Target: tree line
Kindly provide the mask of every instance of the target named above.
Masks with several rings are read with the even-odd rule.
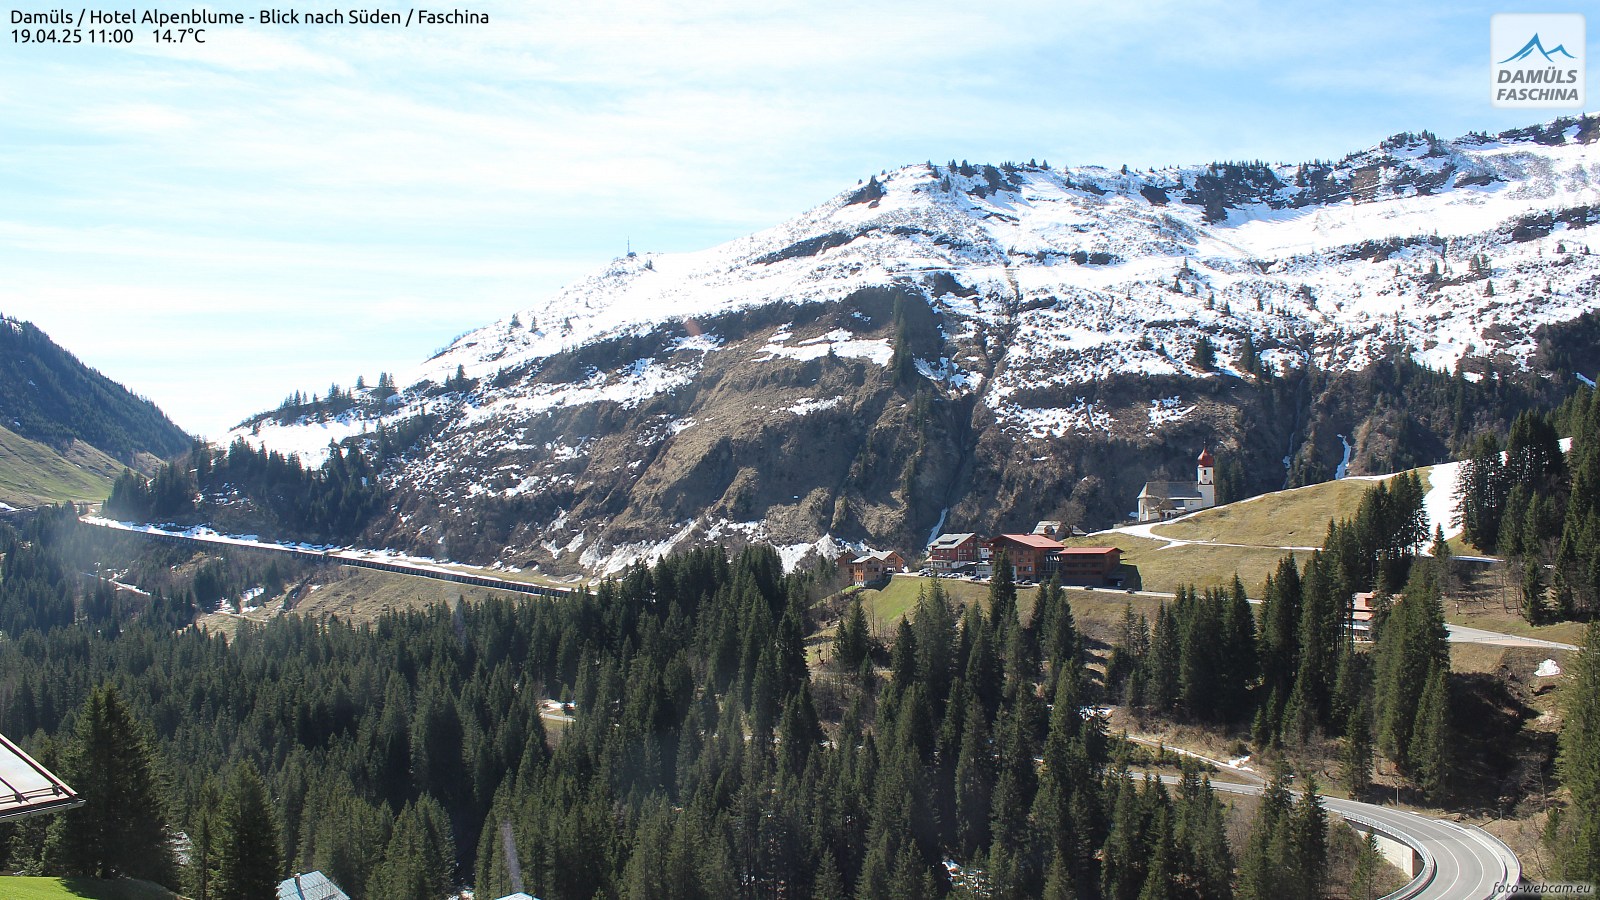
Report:
[[[330,446],[328,457],[319,468],[308,468],[295,456],[252,446],[240,438],[224,452],[197,441],[188,454],[162,466],[152,479],[126,469],[114,484],[104,508],[107,515],[136,521],[191,524],[204,521],[226,529],[231,521],[265,536],[320,542],[347,542],[359,535],[375,512],[382,508],[386,493],[378,478],[376,463],[358,442]]]
[[[1529,410],[1516,418],[1504,443],[1493,433],[1481,434],[1460,469],[1456,513],[1466,539],[1483,551],[1505,557],[1520,579],[1523,616],[1535,624],[1555,619],[1591,618],[1600,612],[1600,436],[1600,406],[1593,389],[1584,388],[1548,414]],[[1562,453],[1560,436],[1571,435],[1571,451]]]
[[[1261,748],[1303,746],[1316,735],[1345,739],[1344,779],[1354,795],[1368,787],[1378,750],[1430,797],[1440,799],[1448,788],[1451,735],[1448,655],[1440,591],[1441,572],[1448,564],[1448,550],[1440,539],[1429,557],[1418,555],[1426,534],[1421,480],[1412,472],[1376,485],[1364,495],[1355,517],[1331,523],[1324,545],[1300,565],[1291,554],[1266,581],[1258,617],[1237,577],[1230,589],[1181,589],[1173,602],[1159,607],[1153,623],[1127,607],[1106,671],[1108,690],[1136,710],[1205,724],[1249,727],[1253,741]],[[1357,652],[1351,627],[1352,597],[1357,591],[1374,592],[1373,653]]]
[[[149,400],[136,396],[79,360],[30,323],[0,316],[0,383],[8,387],[0,393],[0,423],[23,436],[60,449],[79,439],[126,463],[132,463],[137,453],[144,452],[163,457],[181,452],[190,439]]]
[[[494,600],[387,614],[369,625],[282,617],[224,639],[174,621],[159,603],[119,610],[116,628],[96,627],[80,611],[90,581],[66,568],[59,583],[71,620],[15,631],[0,646],[0,728],[21,736],[92,800],[83,812],[3,829],[9,865],[23,872],[142,875],[208,900],[253,897],[289,871],[324,870],[355,897],[432,898],[467,882],[489,897],[511,892],[507,833],[528,892],[547,897],[765,896],[844,897],[1009,896],[1154,897],[1284,896],[1238,885],[1218,799],[1196,773],[1173,787],[1137,775],[1138,759],[1093,716],[1081,639],[1060,587],[1043,585],[1028,616],[1019,615],[1015,586],[1001,577],[987,607],[956,608],[937,588],[921,598],[890,649],[870,645],[853,671],[835,659],[815,678],[805,643],[816,585],[808,575],[785,575],[775,551],[751,547],[731,559],[714,546],[670,558],[568,599]],[[57,555],[89,530],[63,515],[52,531],[12,537],[11,549]],[[545,697],[571,703],[571,722],[542,715]],[[168,852],[177,831],[190,841],[183,865]],[[116,828],[138,809],[139,827]]]

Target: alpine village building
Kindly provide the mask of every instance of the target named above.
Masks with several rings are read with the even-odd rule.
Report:
[[[1137,498],[1137,518],[1139,522],[1156,522],[1215,506],[1215,461],[1208,449],[1203,449],[1197,460],[1197,477],[1195,481],[1181,482],[1166,481],[1146,483]]]

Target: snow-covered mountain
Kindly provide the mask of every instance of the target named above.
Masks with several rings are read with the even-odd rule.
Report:
[[[1396,353],[1467,377],[1540,366],[1540,326],[1568,322],[1600,305],[1600,260],[1588,227],[1600,218],[1600,120],[1585,119],[1451,141],[1405,134],[1331,164],[1222,164],[1140,171],[1017,165],[917,164],[884,173],[781,225],[698,253],[631,255],[529,307],[460,338],[414,373],[400,395],[328,418],[295,408],[251,419],[235,435],[316,460],[330,441],[403,426],[420,439],[387,470],[402,499],[384,537],[415,550],[526,565],[606,569],[708,536],[774,540],[797,553],[821,540],[919,545],[933,525],[1025,527],[1053,512],[1100,520],[1131,502],[1126,489],[1208,444],[1232,449],[1255,468],[1314,443],[1304,405],[1270,423],[1272,397],[1254,373],[1359,372]],[[1339,423],[1358,446],[1394,438],[1353,413]],[[1325,434],[1313,454],[1338,453]]]

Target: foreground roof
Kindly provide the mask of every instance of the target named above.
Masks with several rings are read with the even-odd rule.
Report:
[[[278,885],[278,900],[350,900],[349,896],[320,871],[291,876]]]
[[[78,806],[83,802],[70,787],[3,735],[0,735],[0,821],[12,820],[36,814],[63,810]]]

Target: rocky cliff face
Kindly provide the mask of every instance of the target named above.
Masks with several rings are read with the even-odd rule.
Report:
[[[1350,442],[1352,472],[1444,452],[1478,409],[1440,410],[1501,391],[1499,375],[1558,366],[1528,391],[1596,374],[1592,343],[1571,328],[1557,349],[1542,328],[1574,320],[1597,306],[1600,266],[1588,227],[1600,219],[1600,152],[1594,120],[1565,121],[1490,137],[1400,136],[1334,163],[1281,166],[1222,164],[1141,172],[1021,165],[916,164],[877,177],[778,227],[698,253],[631,256],[531,307],[463,337],[422,366],[395,397],[359,394],[354,407],[331,417],[291,407],[247,421],[235,436],[314,458],[330,439],[374,440],[377,429],[405,433],[409,448],[385,473],[399,500],[371,535],[402,550],[510,565],[602,571],[700,540],[768,540],[791,557],[841,541],[919,550],[938,523],[962,530],[1029,527],[1041,517],[1101,526],[1128,512],[1144,479],[1186,475],[1201,444],[1220,449],[1242,490],[1328,476]],[[1371,397],[1407,395],[1401,381],[1426,382],[1435,401],[1421,412],[1374,407]],[[1430,377],[1415,364],[1461,374]]]

